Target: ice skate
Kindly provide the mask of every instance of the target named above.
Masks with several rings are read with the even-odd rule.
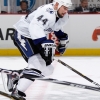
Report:
[[[20,100],[27,100],[23,97],[26,97],[26,94],[20,91],[15,88],[14,89],[11,95],[13,98],[18,98]]]
[[[7,87],[9,92],[12,92],[15,85],[15,83],[16,85],[19,79],[19,76],[15,75],[7,74]]]

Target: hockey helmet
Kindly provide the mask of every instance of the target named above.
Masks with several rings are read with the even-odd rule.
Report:
[[[59,2],[57,3],[59,3],[58,10],[62,5],[69,8],[72,6],[72,1],[70,0],[54,0],[53,3]]]

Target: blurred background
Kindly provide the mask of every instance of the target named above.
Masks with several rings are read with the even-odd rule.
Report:
[[[21,10],[21,7],[20,2],[23,1],[27,1],[27,3],[28,1],[27,6],[28,4],[27,9],[32,10],[38,9],[36,8],[38,7],[45,4],[50,3],[54,0],[0,0],[0,12],[3,13],[3,11],[7,13],[17,13],[17,11]],[[95,7],[97,11],[100,11],[100,1],[98,0],[72,0],[73,6],[68,10],[70,10],[74,11],[76,7],[80,6],[82,1],[83,3],[84,1],[85,6],[87,1],[88,3],[88,7],[86,8],[94,8]]]
[[[69,20],[67,24],[68,25],[65,25],[63,29],[69,36],[70,41],[68,47],[67,51],[65,52],[64,56],[100,56],[100,37],[99,39],[100,31],[100,0],[72,0],[72,7],[68,9],[69,16]],[[25,16],[29,13],[35,10],[40,6],[45,4],[52,3],[53,0],[0,0],[0,39],[0,56],[20,56],[20,54],[18,50],[14,45],[12,39],[13,39],[12,35],[13,36],[15,30],[13,27],[14,24],[19,20],[22,15],[26,15]],[[56,43],[57,41],[57,39],[53,33],[52,32],[49,36],[49,38],[53,39]]]

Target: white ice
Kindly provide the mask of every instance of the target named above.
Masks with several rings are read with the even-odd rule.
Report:
[[[90,90],[83,89],[71,87],[63,85],[57,85],[57,84],[40,81],[35,81],[26,91],[27,96],[26,100],[62,100],[60,99],[65,100],[100,100],[100,92],[98,92]],[[61,60],[69,65],[75,69],[82,73],[86,76],[90,78],[94,81],[100,84],[100,57],[55,57]],[[48,77],[60,80],[72,82],[88,85],[92,86],[96,86],[94,84],[88,81],[74,72],[69,69],[65,66],[64,66],[56,61],[54,61],[53,64],[55,69],[54,70],[53,74],[50,76],[48,76]],[[15,70],[23,69],[23,68],[27,67],[27,64],[22,57],[0,57],[0,68]],[[3,87],[1,78],[0,81],[0,91],[4,91]],[[1,96],[0,95],[0,100],[8,100],[10,99],[5,98]]]

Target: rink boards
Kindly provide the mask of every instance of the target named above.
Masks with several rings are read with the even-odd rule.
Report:
[[[63,28],[66,33],[68,33],[69,37],[69,43],[68,48],[64,55],[64,56],[68,55],[69,56],[87,56],[92,55],[90,56],[97,55],[95,56],[100,55],[100,40],[99,36],[100,32],[100,14],[70,14],[69,16],[69,20],[67,25]],[[13,15],[9,14],[10,15],[0,15],[0,46],[0,55],[3,56],[19,56],[20,54],[18,50],[14,45],[12,40],[12,36],[14,32],[13,24],[14,24],[19,20],[22,15],[18,15],[18,14]],[[56,42],[55,37],[53,37],[53,38]],[[95,40],[98,38],[98,39],[96,42]]]

